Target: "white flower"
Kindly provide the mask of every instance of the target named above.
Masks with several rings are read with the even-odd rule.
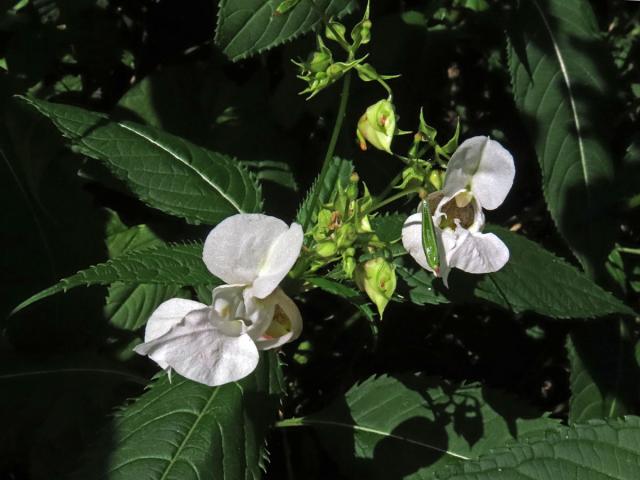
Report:
[[[457,268],[470,273],[485,273],[494,272],[502,268],[509,259],[509,251],[505,244],[495,235],[481,233],[485,223],[483,209],[493,210],[502,204],[512,186],[515,173],[514,159],[509,152],[497,142],[487,137],[478,136],[469,139],[462,143],[453,155],[448,165],[442,190],[431,194],[428,199],[435,228],[440,260],[440,270],[433,273],[442,277],[446,286],[450,268]],[[427,263],[422,244],[422,213],[416,213],[408,218],[403,227],[402,241],[405,248],[421,267],[433,272],[433,270]]]
[[[145,342],[134,348],[135,352],[148,356],[164,369],[172,369],[187,378],[210,386],[214,386],[238,380],[248,375],[256,368],[259,358],[258,350],[276,348],[298,337],[302,329],[302,319],[297,306],[278,286],[295,263],[302,245],[303,233],[300,225],[294,223],[289,227],[279,219],[261,214],[239,214],[226,219],[213,229],[205,241],[202,259],[212,273],[229,284],[214,288],[211,306],[189,300],[174,298],[163,303],[151,314],[145,330]]]

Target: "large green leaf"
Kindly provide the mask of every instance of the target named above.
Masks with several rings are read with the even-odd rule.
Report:
[[[548,207],[559,229],[585,268],[591,272],[599,270],[610,249],[615,231],[611,209],[615,192],[612,150],[607,141],[611,126],[612,102],[615,97],[609,72],[612,62],[600,34],[590,2],[586,0],[522,0],[512,22],[509,53],[509,60],[515,100],[528,126],[542,170],[544,192]]]
[[[535,480],[636,480],[640,471],[640,419],[636,417],[628,417],[624,419],[612,421],[594,421],[549,433],[543,438],[519,443],[486,456],[477,461],[460,463],[447,472],[443,472],[436,478],[451,480],[518,480],[522,479]]]
[[[171,383],[166,375],[157,380],[146,393],[116,415],[111,428],[106,430],[74,478],[111,479],[185,480],[214,479],[259,479],[266,458],[265,439],[269,425],[275,421],[282,387],[281,372],[276,353],[262,354],[257,370],[242,381],[212,388],[174,375]]]
[[[259,211],[261,206],[261,192],[254,179],[239,163],[226,156],[201,148],[182,139],[156,129],[131,122],[112,122],[104,115],[76,107],[27,98],[22,99],[50,119],[65,137],[69,138],[79,152],[103,162],[116,176],[124,181],[138,197],[148,204],[165,212],[182,217],[194,224],[205,223],[214,224],[235,213]]]
[[[351,161],[337,157],[334,157],[328,165],[327,171],[322,183],[323,184],[319,184],[317,179],[308,191],[305,199],[300,206],[295,220],[302,225],[305,230],[317,220],[317,215],[322,205],[328,202],[339,185],[346,186],[353,171],[353,165]]]
[[[523,236],[498,227],[492,227],[486,230],[496,233],[509,248],[511,255],[509,261],[500,271],[485,276],[475,285],[474,296],[496,303],[515,312],[532,311],[554,318],[590,318],[615,313],[633,314],[632,310],[611,294],[598,286],[587,276],[574,267]],[[450,285],[455,285],[452,279]]]
[[[109,286],[104,311],[105,316],[111,324],[119,328],[130,330],[135,330],[143,326],[155,308],[164,301],[177,296],[181,290],[181,286],[177,285],[115,282]],[[114,258],[125,253],[156,246],[164,246],[164,242],[158,238],[152,230],[146,225],[138,225],[130,228],[123,224],[114,212],[107,225],[107,232],[106,243],[110,257]]]
[[[14,313],[38,301],[58,293],[65,292],[78,286],[109,285],[116,282],[187,286],[210,286],[220,283],[206,268],[202,260],[202,244],[186,244],[156,247],[140,250],[136,250],[81,271],[70,277],[63,279],[55,285],[31,297],[23,302],[14,309]]]
[[[327,18],[333,16],[338,18],[351,11],[356,5],[355,0],[301,0],[297,6],[284,15],[276,15],[276,9],[283,0],[221,0],[219,6],[219,14],[215,42],[229,58],[235,61],[263,51],[295,38],[315,28],[321,22],[323,14]]]
[[[472,275],[456,270],[452,271],[449,282],[449,289],[444,288],[440,280],[435,279],[432,275],[402,267],[397,270],[409,287],[409,299],[418,305],[443,303],[448,299],[454,301],[471,301],[479,299],[489,301],[517,313],[530,311],[554,318],[592,318],[614,313],[633,314],[631,309],[611,294],[597,285],[586,275],[573,266],[523,236],[499,227],[491,226],[486,230],[494,233],[504,241],[510,252],[510,260],[500,271],[485,275]]]
[[[529,407],[523,405],[510,396],[475,385],[459,386],[433,379],[408,375],[396,377],[387,376],[373,377],[353,387],[324,411],[304,418],[281,421],[280,426],[306,425],[316,428],[321,433],[325,446],[349,474],[349,478],[390,478],[423,479],[446,465],[474,458],[515,438],[519,438],[558,426],[557,420],[539,416]]]
[[[612,418],[637,412],[640,405],[640,386],[638,382],[640,370],[635,354],[634,339],[630,337],[625,321],[620,319],[616,321],[593,322],[574,329],[569,339],[568,348],[570,367],[570,379],[571,395],[569,407],[569,420],[573,423],[602,418]]]

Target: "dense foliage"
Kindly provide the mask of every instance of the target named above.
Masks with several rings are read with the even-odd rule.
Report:
[[[627,1],[561,0],[190,0],[0,0],[0,194],[4,198],[0,349],[0,478],[215,479],[373,478],[390,479],[640,479],[640,329],[637,312],[640,289],[640,152],[636,138],[640,99],[640,3]],[[160,338],[150,332],[169,304],[186,309]],[[212,318],[215,326],[196,339],[175,347],[176,337],[192,335]],[[238,352],[258,362],[235,372]]]

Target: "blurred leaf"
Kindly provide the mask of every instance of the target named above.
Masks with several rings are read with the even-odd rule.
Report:
[[[635,354],[635,345],[628,333],[628,327],[623,320],[595,322],[573,329],[568,342],[568,350],[570,365],[570,378],[571,394],[569,408],[569,419],[573,424],[593,419],[618,417],[640,411],[640,388],[637,380],[640,376],[640,369]]]
[[[476,461],[462,462],[437,476],[440,480],[477,480],[481,479],[506,480],[526,478],[532,480],[600,480],[604,478],[614,480],[635,480],[640,470],[640,419],[636,416],[613,421],[594,421],[569,428],[564,427],[556,432],[550,432],[543,438],[518,443],[491,453]]]
[[[126,253],[106,262],[81,271],[70,277],[63,279],[55,285],[32,296],[14,309],[14,313],[32,304],[50,296],[81,286],[104,285],[109,285],[116,282],[133,283],[143,283],[173,286],[196,286],[200,285],[211,286],[218,283],[217,279],[207,270],[202,260],[202,244],[185,244],[154,247]]]
[[[318,430],[325,447],[340,464],[350,478],[381,478],[425,479],[446,465],[477,457],[516,438],[520,438],[558,427],[558,421],[539,415],[532,409],[508,395],[474,385],[452,385],[437,379],[406,375],[396,377],[386,376],[372,377],[353,387],[324,411],[299,419],[295,419],[295,423],[310,426]]]
[[[246,161],[240,162],[244,165],[251,171],[255,173],[258,180],[261,181],[269,181],[289,189],[296,191],[298,190],[298,186],[289,165],[284,162],[264,160],[265,161]]]
[[[615,229],[612,211],[616,193],[612,149],[608,142],[612,123],[611,116],[615,109],[611,104],[615,96],[610,71],[613,67],[608,48],[599,31],[593,10],[588,0],[532,0],[521,2],[511,27],[509,58],[514,97],[526,123],[537,153],[542,171],[544,192],[549,210],[560,231],[586,270],[591,274],[601,270],[603,262],[611,249]]]
[[[135,391],[132,387],[146,384],[146,380],[131,373],[118,364],[92,354],[66,352],[65,356],[34,360],[15,355],[2,354],[0,373],[0,387],[3,393],[0,397],[0,421],[3,426],[0,436],[0,472],[6,473],[20,464],[28,465],[30,479],[47,480],[53,477],[62,479],[62,474],[75,465],[76,459],[94,433],[105,421],[105,417],[113,407]],[[71,450],[76,455],[68,455]]]
[[[259,211],[261,204],[260,189],[251,175],[239,164],[226,156],[200,148],[182,139],[158,130],[129,122],[116,123],[111,121],[104,115],[68,105],[57,104],[22,97],[25,101],[51,120],[65,137],[69,138],[80,153],[102,161],[146,203],[165,212],[182,217],[194,224],[205,223],[214,224],[235,213]]]
[[[109,286],[104,311],[105,317],[116,327],[128,330],[135,330],[143,326],[155,308],[164,301],[177,296],[181,291],[181,285],[169,285],[115,282]],[[107,235],[106,242],[110,258],[115,258],[125,253],[150,247],[166,245],[145,225],[139,225],[129,228],[121,222],[117,214],[113,213],[107,226]],[[182,296],[187,295],[184,291]]]
[[[346,187],[349,181],[349,177],[353,171],[353,165],[351,161],[337,157],[334,157],[329,164],[323,183],[320,186],[317,179],[308,191],[304,201],[300,206],[295,220],[302,225],[304,230],[309,226],[313,225],[317,220],[317,215],[323,204],[328,203],[333,193],[341,186]]]
[[[218,21],[215,38],[216,43],[230,59],[236,61],[266,50],[293,39],[316,28],[320,23],[323,15],[327,18],[331,17],[339,18],[353,10],[357,4],[354,0],[313,0],[318,9],[314,8],[311,0],[302,0],[290,11],[285,14],[279,14],[275,12],[282,0],[221,0],[219,4]]]
[[[358,309],[364,317],[371,321],[374,321],[374,314],[370,304],[367,298],[363,296],[361,292],[349,286],[334,280],[328,278],[318,277],[312,277],[307,279],[308,282],[326,292],[345,299]]]
[[[135,478],[196,480],[206,478],[243,479],[261,479],[266,457],[265,439],[268,427],[275,421],[283,385],[282,375],[276,352],[262,354],[258,367],[251,375],[240,381],[213,388],[184,379],[175,374],[171,383],[165,374],[153,383],[148,391],[116,415],[110,429],[105,429],[74,478],[130,479]]]

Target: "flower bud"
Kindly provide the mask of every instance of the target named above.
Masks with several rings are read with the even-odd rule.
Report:
[[[324,51],[314,51],[310,56],[307,62],[306,67],[310,72],[315,73],[324,72],[328,69],[331,64],[333,60],[331,54]]]
[[[338,249],[347,247],[351,246],[356,239],[357,235],[355,227],[351,224],[345,223],[337,230],[335,238]]]
[[[363,114],[358,123],[357,136],[361,149],[365,151],[367,142],[377,149],[391,153],[391,145],[396,128],[396,121],[394,107],[392,103],[388,100],[384,99],[367,108],[365,114]]]
[[[359,177],[357,173],[353,172],[349,180],[349,184],[347,187],[346,192],[348,200],[355,200],[358,195],[358,187]]]
[[[360,289],[365,291],[371,300],[376,306],[381,317],[396,288],[396,283],[395,266],[382,257],[378,257],[367,261],[363,264],[358,265],[355,271],[355,279],[357,284]]]
[[[342,269],[344,273],[347,278],[352,278],[356,267],[356,262],[354,257],[355,253],[355,248],[349,248],[342,254]]]
[[[431,184],[435,189],[437,191],[441,190],[443,183],[444,172],[440,170],[432,170],[429,176],[429,181]]]
[[[325,240],[316,244],[315,249],[317,254],[321,257],[325,258],[333,256],[337,251],[337,247],[336,243],[331,240]]]

